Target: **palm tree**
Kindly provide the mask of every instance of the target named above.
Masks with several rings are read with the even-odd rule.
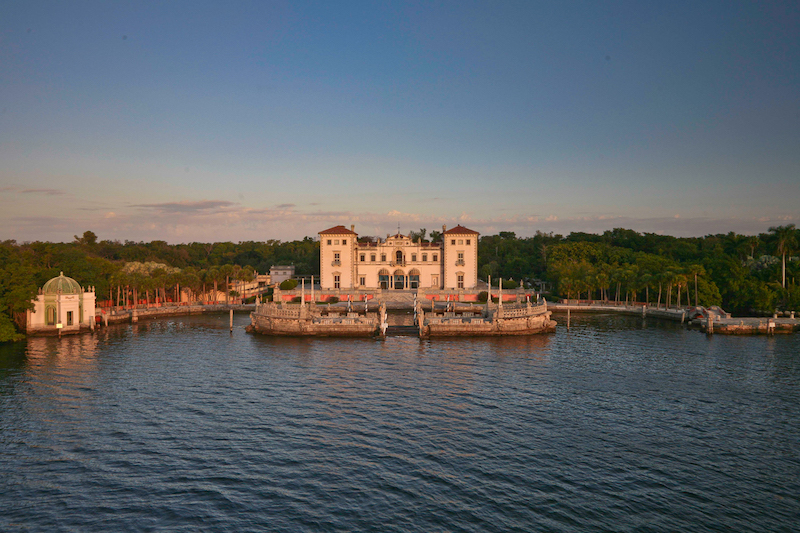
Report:
[[[221,279],[225,281],[225,303],[228,304],[229,302],[229,294],[230,290],[229,286],[230,278],[234,271],[234,266],[230,264],[222,265],[219,270]]]
[[[610,271],[609,274],[611,281],[615,283],[616,288],[615,297],[615,304],[618,304],[619,299],[623,269],[620,267],[615,265],[610,267]]]
[[[195,295],[201,285],[201,281],[196,269],[193,267],[187,267],[182,270],[179,276],[179,282],[187,292],[187,299],[190,304],[194,302],[196,298]]]
[[[210,267],[207,272],[207,278],[210,283],[213,283],[214,291],[214,299],[215,303],[219,304],[218,291],[218,282],[220,281],[221,277],[219,269],[216,267]]]
[[[769,232],[773,233],[776,239],[776,252],[782,256],[782,281],[781,285],[784,290],[785,288],[786,260],[786,255],[792,248],[792,247],[797,245],[797,232],[795,228],[795,224],[789,224],[785,226],[770,227]]]
[[[698,275],[705,275],[706,273],[702,265],[696,264],[692,264],[687,267],[687,274],[694,277],[695,307],[699,306],[698,305]]]
[[[667,309],[671,307],[671,301],[673,283],[674,284],[677,282],[678,274],[673,268],[668,268],[663,274],[663,279],[668,288],[667,295],[666,307]]]
[[[625,284],[625,304],[627,307],[630,294],[635,301],[635,295],[637,288],[638,266],[634,265],[630,265],[622,271],[622,279]]]
[[[730,232],[723,238],[723,246],[725,251],[728,255],[735,256],[741,260],[745,259],[747,255],[747,249],[750,245],[748,238],[742,235],[737,234],[734,232]]]
[[[645,302],[649,307],[649,292],[650,286],[653,281],[654,277],[650,272],[645,271],[641,273],[639,280],[644,287],[645,291]]]
[[[677,291],[677,307],[680,308],[681,306],[680,302],[681,300],[681,289],[687,282],[687,276],[681,271],[676,275]],[[688,300],[687,303],[688,305]]]
[[[754,258],[755,251],[758,247],[760,243],[760,241],[758,236],[750,236],[747,241],[751,251],[750,256]]]
[[[661,299],[662,295],[662,289],[664,278],[664,274],[663,272],[659,272],[653,275],[658,282],[659,289],[658,293],[657,304],[656,309],[660,308]]]
[[[606,290],[609,282],[609,278],[608,269],[607,265],[603,265],[597,269],[595,276],[595,281],[597,286],[600,291],[600,300],[607,300]]]
[[[251,282],[254,278],[254,270],[252,266],[246,265],[236,273],[236,280],[243,283],[239,286],[242,288],[240,297],[243,299],[246,299],[246,291],[244,283]]]

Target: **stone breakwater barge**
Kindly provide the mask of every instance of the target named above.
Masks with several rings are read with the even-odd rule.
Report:
[[[415,302],[413,325],[397,328],[389,325],[385,303],[381,303],[376,311],[370,312],[368,303],[328,305],[307,304],[303,302],[298,304],[270,303],[259,305],[251,315],[251,323],[247,328],[247,332],[283,336],[359,337],[383,338],[394,333],[417,335],[421,338],[467,336],[515,336],[554,332],[557,323],[550,319],[551,312],[547,310],[547,301],[541,300],[533,304],[529,302],[513,304],[459,305],[455,303],[439,304],[432,302],[430,310],[426,311],[421,304]]]

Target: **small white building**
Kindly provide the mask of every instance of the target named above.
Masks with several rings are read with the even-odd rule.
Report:
[[[280,284],[281,282],[294,277],[295,273],[295,265],[274,265],[270,267],[269,275],[270,277],[270,283]]]
[[[359,242],[353,225],[349,230],[341,225],[320,232],[320,285],[322,289],[350,289],[415,290],[419,288],[444,289],[471,289],[477,286],[477,262],[478,233],[460,225],[449,230],[443,227],[442,243],[413,242],[410,237],[399,233],[373,242]]]
[[[95,307],[96,297],[94,288],[90,287],[84,290],[76,280],[66,276],[62,273],[57,277],[53,278],[44,284],[36,298],[33,300],[34,308],[26,312],[26,331],[30,334],[59,334],[76,333],[84,329],[93,329],[95,318]]]

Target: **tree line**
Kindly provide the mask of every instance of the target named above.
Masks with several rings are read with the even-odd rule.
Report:
[[[480,237],[478,245],[479,277],[531,283],[539,279],[549,283],[554,297],[646,302],[658,305],[678,305],[683,304],[718,305],[736,314],[768,314],[779,308],[800,310],[800,287],[797,283],[800,266],[796,253],[800,244],[800,230],[791,224],[771,228],[768,232],[753,236],[732,233],[689,238],[673,237],[618,228],[599,234],[573,232],[566,236],[540,232],[524,239],[509,231]],[[208,299],[209,293],[228,295],[237,282],[249,280],[254,272],[266,273],[273,264],[294,264],[297,275],[319,275],[319,243],[310,236],[298,241],[233,242],[169,244],[164,241],[142,242],[100,240],[88,230],[69,243],[3,241],[0,245],[0,342],[20,338],[12,320],[24,313],[41,285],[62,271],[83,285],[96,287],[97,299],[123,304],[133,301],[178,300],[181,287],[187,289],[193,299]],[[410,232],[415,241],[441,241],[441,232],[421,230]]]
[[[697,304],[707,306],[720,305],[727,311],[742,315],[771,313],[778,309],[800,309],[800,286],[796,282],[800,273],[800,261],[796,255],[800,241],[800,230],[790,224],[770,228],[768,232],[752,236],[731,233],[692,238],[680,238],[617,228],[600,234],[572,233],[566,236],[539,232],[528,238],[517,238],[512,231],[481,237],[479,244],[479,275],[486,280],[488,276],[530,281],[536,279],[551,282],[556,297],[596,300],[634,301],[662,305]]]
[[[26,310],[32,307],[31,301],[45,282],[62,272],[86,287],[94,285],[98,302],[111,302],[115,305],[128,305],[134,302],[179,301],[181,289],[185,289],[192,300],[203,300],[214,294],[216,299],[221,292],[226,300],[236,288],[237,282],[250,281],[255,272],[265,273],[274,264],[294,264],[297,275],[312,275],[319,271],[319,245],[310,237],[297,241],[191,243],[171,245],[163,241],[146,242],[98,240],[94,232],[86,231],[69,243],[33,242],[18,243],[12,239],[0,243],[0,343],[21,338],[13,320],[19,326]]]

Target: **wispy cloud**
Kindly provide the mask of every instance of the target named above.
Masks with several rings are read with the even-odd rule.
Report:
[[[214,211],[218,211],[225,208],[229,208],[238,205],[234,202],[217,200],[205,200],[201,201],[194,201],[174,202],[147,204],[133,204],[132,207],[146,208],[165,213],[193,213]]]
[[[276,208],[281,209],[290,209],[296,207],[296,204],[290,203],[283,203],[285,204],[280,204],[276,206]]]
[[[40,194],[54,196],[63,195],[67,193],[62,190],[58,189],[44,188],[38,188],[36,189],[25,189],[21,190],[21,193],[26,194]]]

